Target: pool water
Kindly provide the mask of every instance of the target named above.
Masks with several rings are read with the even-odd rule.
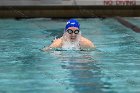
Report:
[[[124,19],[132,23],[138,27],[140,28],[140,17],[136,17],[132,18],[131,17],[127,17]]]
[[[62,19],[54,20],[47,18],[39,18],[37,19],[24,19],[20,20],[8,19],[0,19],[0,93],[140,93],[140,33],[133,32],[132,30],[127,28],[122,25],[116,20],[111,18],[103,19],[94,18],[84,19],[78,19],[81,25],[82,35],[87,38],[94,42],[96,46],[96,50],[79,51],[77,50],[61,51],[55,50],[47,52],[44,52],[40,50],[45,46],[49,45],[55,37],[59,37],[63,34],[63,30],[67,20]]]

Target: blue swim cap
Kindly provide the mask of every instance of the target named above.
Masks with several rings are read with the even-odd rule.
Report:
[[[68,19],[66,26],[65,27],[65,31],[70,27],[78,27],[76,28],[80,29],[80,25],[78,21],[74,19],[70,19],[69,21]]]

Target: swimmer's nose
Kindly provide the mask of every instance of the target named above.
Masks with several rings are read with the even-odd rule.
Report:
[[[76,36],[76,34],[74,33],[72,33],[72,36]]]

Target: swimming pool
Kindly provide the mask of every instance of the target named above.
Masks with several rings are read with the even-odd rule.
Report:
[[[130,22],[139,27],[140,29],[140,17],[133,17],[135,18],[126,17],[125,19]]]
[[[45,46],[48,46],[55,37],[59,37],[63,34],[63,30],[66,22],[66,20],[62,19],[55,20],[44,18],[39,18],[37,19],[24,19],[20,20],[8,19],[0,19],[0,81],[0,93],[139,93],[140,91],[140,57],[140,33],[133,32],[132,30],[125,27],[119,23],[114,19],[110,18],[104,19],[93,18],[85,19],[78,19],[81,25],[81,30],[83,35],[93,41],[97,48],[95,51],[54,51],[44,52],[39,50]]]

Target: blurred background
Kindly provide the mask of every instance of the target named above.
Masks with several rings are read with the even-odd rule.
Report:
[[[140,16],[139,9],[140,11],[140,1],[136,0],[0,0],[0,18],[8,18],[19,17],[17,18],[24,17],[47,17],[56,18],[75,17],[96,17],[103,16],[101,17],[122,16],[136,16],[134,17]]]

